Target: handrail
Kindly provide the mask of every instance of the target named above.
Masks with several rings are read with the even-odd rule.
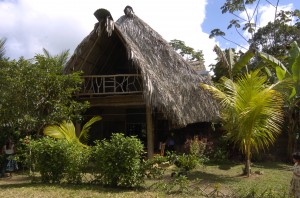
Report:
[[[143,89],[142,88],[142,79],[140,74],[118,74],[116,75],[93,75],[81,76],[84,80],[82,87],[82,88],[79,92],[74,95],[78,96],[93,96],[125,94],[141,93]]]

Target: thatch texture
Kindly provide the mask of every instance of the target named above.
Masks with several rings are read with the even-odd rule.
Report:
[[[181,127],[191,123],[202,122],[209,122],[217,118],[218,114],[217,105],[210,94],[199,86],[200,83],[212,84],[209,80],[197,74],[185,60],[178,54],[173,49],[161,36],[144,22],[136,16],[132,16],[123,15],[114,25],[114,30],[110,37],[105,30],[107,19],[99,20],[94,29],[82,42],[77,48],[67,65],[65,71],[69,72],[82,70],[85,75],[99,75],[112,74],[116,71],[123,71],[123,73],[140,73],[143,79],[144,97],[146,103],[154,108],[158,108],[174,126]]]

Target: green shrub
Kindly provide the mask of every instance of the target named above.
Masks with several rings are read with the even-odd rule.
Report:
[[[199,157],[194,155],[189,155],[191,154],[187,155],[183,154],[184,155],[178,155],[177,159],[174,164],[182,171],[184,172],[188,172],[194,169],[195,167],[196,169],[196,166],[200,164],[200,162]]]
[[[198,137],[199,136],[194,136],[194,138],[193,139],[189,139],[186,141],[184,146],[187,154],[193,155],[201,157],[203,156],[206,149],[206,143],[201,141]]]
[[[67,156],[68,154],[67,163],[66,161],[67,166],[65,168],[65,177],[68,183],[81,183],[84,172],[90,161],[91,153],[91,149],[89,148],[85,148],[81,146],[76,143],[68,143],[69,145],[68,149],[66,151]]]
[[[229,161],[229,153],[230,147],[226,138],[227,137],[222,136],[216,141],[210,145],[210,151],[208,155],[210,159],[210,161],[215,162],[224,162]]]
[[[172,155],[170,155],[171,158],[175,158],[174,163],[180,170],[178,171],[186,173],[194,169],[198,165],[206,161],[207,159],[205,155],[204,155],[206,147],[206,143],[201,141],[198,137],[199,136],[194,136],[194,138],[192,139],[188,139],[185,143],[184,148],[185,146],[185,153],[182,155],[176,155],[172,157]]]
[[[94,147],[94,157],[96,168],[96,173],[99,173],[98,178],[101,184],[117,187],[115,186],[126,187],[131,187],[140,185],[144,180],[144,176],[141,159],[144,152],[143,149],[143,145],[140,140],[135,137],[125,137],[122,133],[112,134],[111,140],[107,140],[97,141]]]
[[[89,150],[85,148],[80,147],[74,143],[69,143],[64,139],[60,139],[56,140],[48,137],[46,137],[36,140],[31,140],[29,144],[26,144],[27,148],[24,161],[30,169],[34,172],[40,172],[42,182],[47,183],[58,183],[65,179],[70,183],[81,183],[81,176],[83,168],[85,167],[89,160]]]
[[[151,159],[149,159],[143,162],[143,172],[144,172],[146,177],[149,178],[161,178],[166,170],[165,167],[166,166],[170,165],[168,160],[166,157],[162,156],[155,156]]]

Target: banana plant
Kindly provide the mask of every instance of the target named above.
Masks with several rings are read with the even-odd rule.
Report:
[[[287,69],[282,67],[283,64],[275,58],[271,56],[271,59],[264,59],[272,64],[276,69],[276,75],[279,81],[288,80],[292,81],[291,89],[287,89],[289,96],[287,100],[288,111],[287,116],[288,114],[288,155],[290,156],[293,151],[295,142],[295,132],[300,129],[299,123],[300,115],[299,111],[300,93],[300,49],[297,42],[293,42],[289,51],[289,57],[287,65]]]
[[[61,124],[57,125],[51,125],[46,127],[43,132],[45,135],[58,139],[65,139],[69,142],[74,142],[84,147],[88,147],[86,144],[88,139],[88,135],[91,125],[98,121],[102,119],[103,118],[99,116],[95,116],[86,123],[83,127],[79,135],[79,137],[77,137],[75,127],[72,121],[63,121]]]
[[[261,58],[267,62],[272,66],[281,70],[288,74],[289,74],[289,72],[284,65],[278,60],[274,57],[268,54],[263,52],[259,52],[253,48],[248,49],[237,61],[235,61],[234,56],[235,56],[234,52],[230,49],[224,53],[217,45],[215,45],[214,50],[225,68],[227,68],[229,76],[229,77],[232,81],[234,77],[240,72],[242,68],[246,67],[247,73],[248,71],[247,65],[254,56],[257,56]]]

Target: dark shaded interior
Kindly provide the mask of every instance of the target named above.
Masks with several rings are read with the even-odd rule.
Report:
[[[109,37],[106,32],[102,32],[101,36],[97,39],[95,39],[94,49],[90,50],[89,59],[85,64],[89,64],[92,66],[83,68],[89,68],[89,70],[84,70],[84,75],[104,75],[127,74],[136,74],[137,72],[136,68],[133,63],[132,60],[128,60],[127,51],[118,34],[117,31],[113,31],[112,35]]]

